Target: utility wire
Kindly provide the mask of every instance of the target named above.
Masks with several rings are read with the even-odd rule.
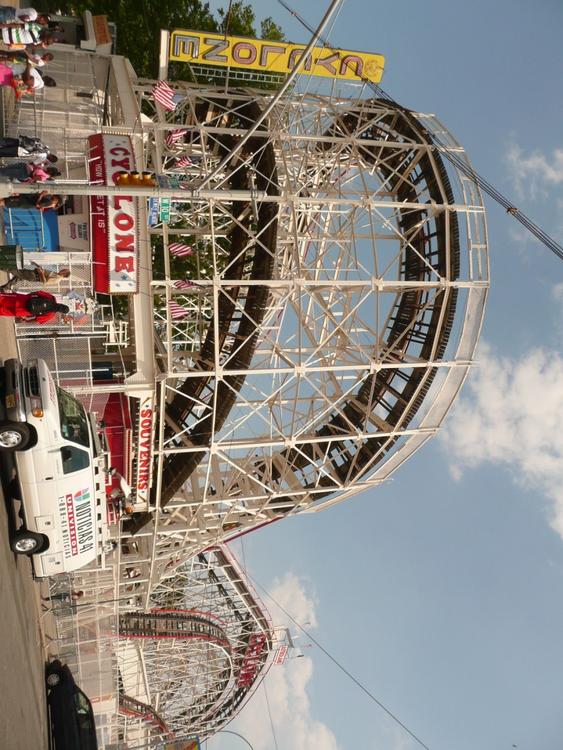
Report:
[[[269,700],[267,692],[266,685],[265,681],[262,681],[262,686],[264,691],[269,719],[273,737],[274,743],[276,750],[279,750],[279,748],[275,731]]]
[[[315,638],[272,596],[266,588],[262,585],[245,570],[247,576],[257,588],[261,590],[289,619],[292,623],[316,645],[346,676],[397,724],[417,743],[425,750],[430,750],[429,746],[388,708],[371,692],[349,671]]]
[[[518,208],[514,204],[468,164],[456,154],[450,151],[446,143],[441,140],[437,135],[425,130],[425,134],[436,149],[440,153],[456,168],[501,206],[526,229],[560,259],[563,260],[563,246],[554,239]],[[397,107],[403,108],[393,98],[378,85],[363,75],[357,76],[380,98],[385,100]],[[312,27],[306,22],[298,12],[294,10],[283,0],[277,1],[308,30],[313,31]],[[330,45],[328,39],[320,34],[319,38],[325,47]],[[338,52],[331,47],[331,51]]]

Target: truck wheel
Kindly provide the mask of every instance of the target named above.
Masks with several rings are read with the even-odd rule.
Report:
[[[31,433],[28,425],[24,423],[5,422],[0,425],[0,450],[9,451],[25,450],[28,446],[31,437]]]
[[[10,544],[12,551],[18,554],[24,554],[29,555],[36,554],[42,551],[46,546],[47,541],[44,535],[33,532],[26,529],[17,532],[12,536]]]

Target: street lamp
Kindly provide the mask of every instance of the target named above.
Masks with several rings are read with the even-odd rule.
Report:
[[[245,742],[247,746],[253,750],[254,750],[253,746],[250,743],[245,737],[238,733],[231,730],[220,730],[215,734],[226,733],[231,734],[236,736],[238,737]]]

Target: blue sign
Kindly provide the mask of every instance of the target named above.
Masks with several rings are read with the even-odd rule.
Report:
[[[159,201],[157,198],[149,197],[148,212],[148,226],[154,226],[158,223],[159,219]]]

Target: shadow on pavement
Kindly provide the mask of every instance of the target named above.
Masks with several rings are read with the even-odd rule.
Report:
[[[8,522],[8,529],[10,537],[16,532],[19,526],[18,513],[16,506],[20,505],[19,501],[14,498],[13,485],[16,475],[16,470],[15,461],[13,455],[7,452],[0,452],[0,482],[6,510],[6,514]]]

